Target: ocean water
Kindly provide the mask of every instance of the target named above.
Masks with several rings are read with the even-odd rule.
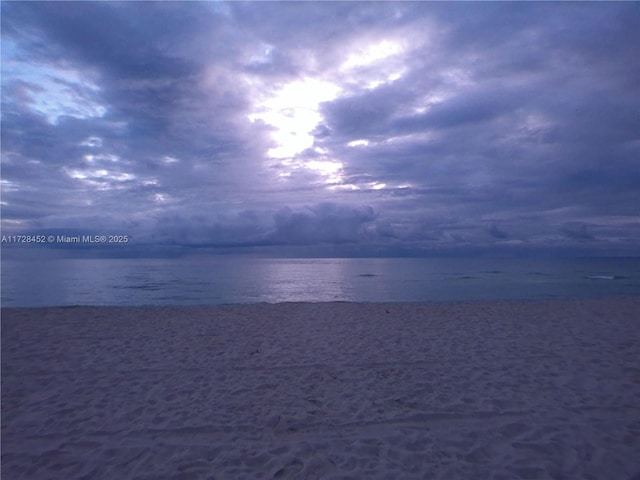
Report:
[[[203,305],[211,304],[339,301],[380,302],[458,301],[513,299],[576,298],[633,295],[640,295],[640,258],[541,258],[377,258],[373,259],[263,258],[244,256],[190,257],[168,259],[101,259],[3,260],[1,267],[1,306],[118,305],[122,306]]]

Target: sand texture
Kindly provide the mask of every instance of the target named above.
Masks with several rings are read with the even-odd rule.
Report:
[[[323,303],[174,308],[125,308],[89,307],[2,310],[2,479],[601,479],[640,480],[640,298],[446,304],[383,304]]]

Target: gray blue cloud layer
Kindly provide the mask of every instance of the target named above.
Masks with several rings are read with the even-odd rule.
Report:
[[[11,2],[2,4],[2,232],[80,232],[129,234],[136,252],[180,250],[303,252],[354,255],[465,253],[483,251],[558,251],[637,254],[640,249],[640,11],[639,3],[335,3]]]

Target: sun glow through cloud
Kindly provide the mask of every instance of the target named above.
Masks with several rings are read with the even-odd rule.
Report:
[[[272,134],[272,138],[276,146],[268,150],[268,155],[272,158],[290,158],[303,151],[313,146],[314,138],[311,132],[323,120],[319,110],[320,103],[335,99],[341,88],[330,82],[318,79],[306,78],[286,84],[266,99],[258,103],[256,112],[249,115],[249,119],[253,122],[260,120],[276,129]]]
[[[2,4],[2,224],[24,221],[20,230],[72,227],[97,222],[105,233],[125,226],[137,245],[153,245],[164,256],[178,239],[184,250],[213,251],[223,244],[226,252],[322,252],[331,244],[331,253],[351,255],[359,244],[375,255],[436,253],[440,247],[468,253],[520,241],[528,249],[565,247],[621,255],[640,251],[640,224],[637,220],[639,101],[635,52],[640,44],[639,10],[627,2],[498,4],[492,6],[352,1],[323,3],[311,2],[67,2],[62,9],[48,2],[6,2]],[[353,245],[343,248],[344,232],[353,232]],[[312,219],[297,214],[313,209]],[[231,211],[239,217],[220,220]],[[138,224],[130,218],[149,218]]]
[[[323,160],[314,160],[305,163],[305,167],[309,168],[318,172],[322,175],[326,177],[326,183],[334,183],[339,182],[343,179],[339,172],[343,169],[343,164],[337,161]]]
[[[348,56],[347,60],[340,66],[340,71],[346,71],[358,68],[372,65],[395,55],[401,54],[404,50],[403,46],[398,42],[390,40],[383,40],[383,41],[358,48]]]
[[[352,147],[364,146],[368,146],[369,145],[369,141],[365,139],[360,139],[352,141],[351,141],[347,143],[347,146]]]

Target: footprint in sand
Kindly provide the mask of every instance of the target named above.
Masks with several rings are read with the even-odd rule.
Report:
[[[302,461],[296,458],[292,459],[286,466],[280,469],[275,473],[273,477],[274,479],[287,478],[291,478],[291,476],[301,472],[304,465]]]

